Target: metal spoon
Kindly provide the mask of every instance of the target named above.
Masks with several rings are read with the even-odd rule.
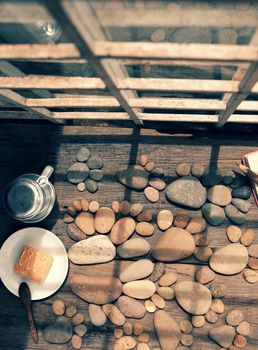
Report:
[[[34,321],[32,312],[31,303],[31,293],[28,285],[24,282],[22,282],[19,287],[18,293],[22,303],[26,311],[30,327],[31,335],[33,340],[37,345],[39,341],[38,334]]]

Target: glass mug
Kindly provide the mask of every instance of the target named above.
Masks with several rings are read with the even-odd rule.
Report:
[[[51,166],[46,166],[41,175],[29,173],[20,176],[8,185],[4,195],[4,205],[9,215],[18,220],[27,223],[35,223],[40,221],[47,217],[53,208],[56,196],[54,187],[49,180],[49,178],[55,169]]]

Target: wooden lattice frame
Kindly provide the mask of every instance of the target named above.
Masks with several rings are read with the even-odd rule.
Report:
[[[191,44],[136,42],[116,42],[108,41],[88,2],[76,1],[55,1],[49,0],[44,3],[51,14],[66,30],[72,43],[66,44],[0,44],[0,69],[6,76],[0,78],[0,96],[6,100],[22,108],[27,112],[15,113],[23,118],[38,117],[56,122],[62,123],[67,119],[89,119],[132,120],[137,125],[142,125],[145,120],[158,121],[212,122],[222,127],[227,121],[233,122],[258,123],[258,101],[244,101],[250,93],[258,93],[258,34],[254,35],[251,45]],[[159,64],[174,65],[187,65],[190,61],[200,65],[232,64],[240,66],[231,80],[177,79],[133,78],[129,77],[124,67],[124,63],[141,64],[146,62],[151,65]],[[9,62],[14,59],[33,60],[61,60],[65,62],[83,63],[89,62],[97,73],[99,78],[77,77],[37,76],[26,76]],[[223,93],[223,99],[176,98],[145,97],[139,98],[136,92],[141,90],[186,92]],[[56,94],[53,98],[47,89],[100,90],[109,89],[112,97],[101,95],[82,95]],[[77,108],[82,107],[98,108],[103,107],[121,107],[125,112],[78,112],[74,110],[67,112],[51,112],[48,108],[55,107]],[[199,110],[216,111],[216,114],[143,113],[144,108],[180,110]],[[29,89],[38,94],[40,98],[26,98],[11,90]],[[8,118],[12,117],[10,112],[5,112],[4,116]],[[236,114],[240,111],[247,114]]]

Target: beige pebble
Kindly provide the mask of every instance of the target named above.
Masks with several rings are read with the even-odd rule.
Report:
[[[130,215],[134,217],[135,217],[141,213],[143,209],[143,207],[141,203],[135,203],[131,205],[130,211]]]
[[[113,201],[111,205],[111,207],[115,214],[118,214],[120,209],[120,203],[117,201]]]
[[[88,200],[84,198],[84,199],[81,200],[81,207],[83,211],[87,212],[89,208],[89,204]]]
[[[75,314],[72,318],[72,322],[73,326],[76,326],[83,323],[85,319],[84,315],[82,313],[79,313]]]
[[[248,246],[251,245],[254,240],[256,236],[256,234],[254,230],[252,229],[246,229],[248,230],[244,231],[240,239],[240,241],[244,246]]]
[[[131,349],[135,348],[136,344],[136,342],[134,338],[130,336],[122,336],[122,337],[116,340],[114,349],[119,350],[124,350]],[[119,347],[116,347],[117,346]]]
[[[222,314],[224,311],[224,304],[221,299],[213,299],[212,302],[210,309],[218,314]]]
[[[89,211],[92,213],[96,213],[100,207],[100,204],[96,201],[91,201],[89,204]]]
[[[257,258],[249,257],[248,261],[248,265],[251,269],[258,270],[258,260]]]
[[[160,191],[164,190],[166,186],[166,182],[162,179],[158,177],[154,177],[149,180],[149,186],[150,186],[158,190],[159,191]]]
[[[111,237],[110,235],[111,241],[115,244],[121,244],[127,240],[133,233],[135,229],[136,224],[134,220],[130,217],[123,217],[114,224],[111,231]]]
[[[253,270],[249,269],[245,269],[243,273],[243,276],[246,281],[251,284],[256,283],[258,280],[258,271]]]
[[[189,233],[194,234],[200,233],[204,231],[206,227],[206,222],[204,218],[196,217],[192,218],[188,224],[185,229],[189,232]]]
[[[151,223],[147,222],[140,222],[136,224],[136,226],[135,231],[140,235],[146,237],[153,235],[154,231],[154,227]]]
[[[150,350],[150,348],[147,343],[139,343],[137,346],[137,350]]]
[[[123,326],[123,330],[125,335],[131,335],[133,332],[133,326],[131,322],[127,321],[126,321]]]
[[[134,281],[148,277],[153,272],[154,266],[153,262],[151,260],[147,259],[140,259],[129,264],[125,269],[120,272],[119,277],[119,278],[123,283],[131,281]]]
[[[173,215],[171,211],[169,210],[160,210],[157,216],[157,224],[161,231],[162,230],[166,230],[172,226],[173,220]]]
[[[193,236],[195,243],[196,246],[204,247],[209,245],[209,241],[207,233],[198,233]]]
[[[248,322],[244,321],[242,321],[237,327],[236,329],[237,333],[245,336],[248,336],[250,332],[250,324]]]
[[[209,323],[214,324],[218,321],[218,317],[217,313],[213,312],[215,311],[210,310],[205,314],[205,318]]]
[[[178,164],[176,168],[176,172],[178,176],[186,176],[190,174],[191,166],[189,164],[185,163],[182,163]]]
[[[73,206],[70,206],[67,208],[67,212],[70,216],[74,217],[78,214],[77,213]]]
[[[114,335],[116,339],[118,339],[122,337],[124,333],[123,334],[123,329],[119,328],[115,328],[114,331]]]
[[[158,284],[162,287],[166,287],[170,286],[176,282],[178,277],[178,275],[176,271],[168,271],[170,272],[166,272],[163,276],[161,276],[158,282]]]
[[[183,345],[189,347],[193,344],[193,340],[194,340],[193,336],[190,334],[184,334],[184,332],[181,336],[181,340],[180,340]]]
[[[148,155],[146,154],[141,154],[139,158],[139,163],[141,166],[145,166],[147,164],[148,160]]]
[[[147,162],[147,163],[144,168],[146,168],[144,169],[148,172],[151,172],[155,167],[155,163],[153,162]]]
[[[150,38],[152,42],[160,42],[165,40],[166,38],[166,30],[159,28],[157,29],[156,29],[152,32],[151,37],[152,38]]]
[[[72,346],[73,348],[78,350],[81,349],[82,345],[82,338],[77,335],[73,335],[71,341]]]
[[[203,166],[204,165],[202,165],[198,163],[194,163],[193,165],[192,163],[191,170],[191,174],[196,177],[199,178],[202,176],[205,170]]]
[[[82,200],[74,200],[73,202],[73,206],[76,211],[79,212],[82,210],[81,201]]]
[[[60,316],[64,314],[65,312],[65,305],[63,301],[59,299],[57,300],[55,300],[52,305],[52,309],[54,314],[58,316]]]
[[[107,207],[100,207],[97,211],[95,217],[95,228],[97,232],[103,234],[107,234],[112,228],[116,220],[114,211],[111,208]]]
[[[190,334],[192,331],[192,325],[190,321],[185,319],[183,320],[181,320],[179,324],[179,326],[182,332],[186,334]]]
[[[196,315],[192,316],[192,325],[197,328],[203,327],[205,323],[205,317],[203,315],[195,316]]]
[[[159,199],[159,191],[152,187],[149,186],[144,189],[144,194],[147,199],[151,202],[154,203],[158,201]]]
[[[76,218],[75,222],[76,224],[80,229],[83,232],[87,235],[93,235],[95,232],[94,217],[91,213],[87,212],[81,212]]]
[[[227,229],[227,236],[230,242],[234,243],[238,242],[241,237],[242,233],[241,229],[237,226],[233,225],[230,225]]]
[[[87,328],[84,324],[80,324],[74,327],[74,331],[78,336],[83,337],[87,332]]]
[[[84,182],[81,182],[77,184],[77,189],[80,193],[81,192],[85,191],[86,187],[86,186]]]
[[[177,227],[182,228],[184,229],[188,224],[191,218],[187,211],[183,210],[179,211],[178,211],[174,218],[174,226]]]
[[[135,336],[137,336],[143,333],[144,332],[144,328],[142,323],[140,321],[136,321],[133,326],[133,332]]]
[[[208,246],[206,247],[196,247],[195,251],[194,249],[194,254],[195,258],[199,260],[200,261],[205,262],[209,261],[209,259],[213,253],[211,248]]]
[[[149,298],[154,294],[156,290],[156,286],[155,285],[152,281],[148,280],[137,280],[139,281],[134,281],[128,282],[123,285],[123,293],[130,297],[138,299],[145,299]]]
[[[246,338],[242,335],[237,334],[235,338],[234,339],[234,345],[238,348],[244,348],[246,346],[247,342]]]
[[[165,300],[158,294],[154,294],[151,298],[151,300],[155,305],[157,307],[160,309],[164,309],[166,305]]]
[[[146,332],[142,333],[138,336],[138,341],[143,343],[147,343],[150,339],[150,335]]]
[[[125,322],[126,321],[125,317],[117,307],[116,305],[112,304],[106,304],[102,306],[102,309],[108,318],[114,325],[118,326],[122,326]]]
[[[138,217],[136,218],[138,222],[140,222],[144,221],[148,222],[152,221],[153,215],[153,211],[151,210],[143,210],[143,212],[136,216]]]
[[[77,308],[73,305],[69,305],[66,309],[65,315],[70,318],[72,318],[77,312]]]
[[[248,247],[249,256],[254,258],[258,258],[258,244],[253,244]]]
[[[120,204],[120,206],[119,210],[122,215],[127,216],[129,214],[131,206],[129,202],[125,200],[123,200]]]
[[[203,266],[199,268],[198,268],[195,273],[195,277],[196,281],[202,284],[206,284],[212,281],[215,277],[215,273],[207,266]]]
[[[72,223],[74,221],[74,217],[70,215],[67,213],[65,213],[63,220],[65,223]]]
[[[159,287],[158,289],[157,287],[157,292],[160,296],[166,300],[172,300],[174,297],[174,290],[170,287]]]
[[[149,300],[145,301],[145,304],[144,302],[146,310],[150,313],[154,313],[156,310],[156,306],[152,301]]]
[[[88,311],[90,320],[93,325],[97,327],[103,326],[106,322],[106,316],[101,307],[101,306],[93,304],[89,304]]]
[[[226,319],[227,324],[233,326],[238,326],[243,320],[243,312],[241,310],[235,309],[233,310],[232,310],[227,314]]]

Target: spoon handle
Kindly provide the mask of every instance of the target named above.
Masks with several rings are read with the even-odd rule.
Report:
[[[30,307],[27,309],[26,310],[29,323],[30,327],[31,335],[33,340],[37,345],[39,341],[38,334],[34,321],[32,312],[31,308],[31,304]]]

